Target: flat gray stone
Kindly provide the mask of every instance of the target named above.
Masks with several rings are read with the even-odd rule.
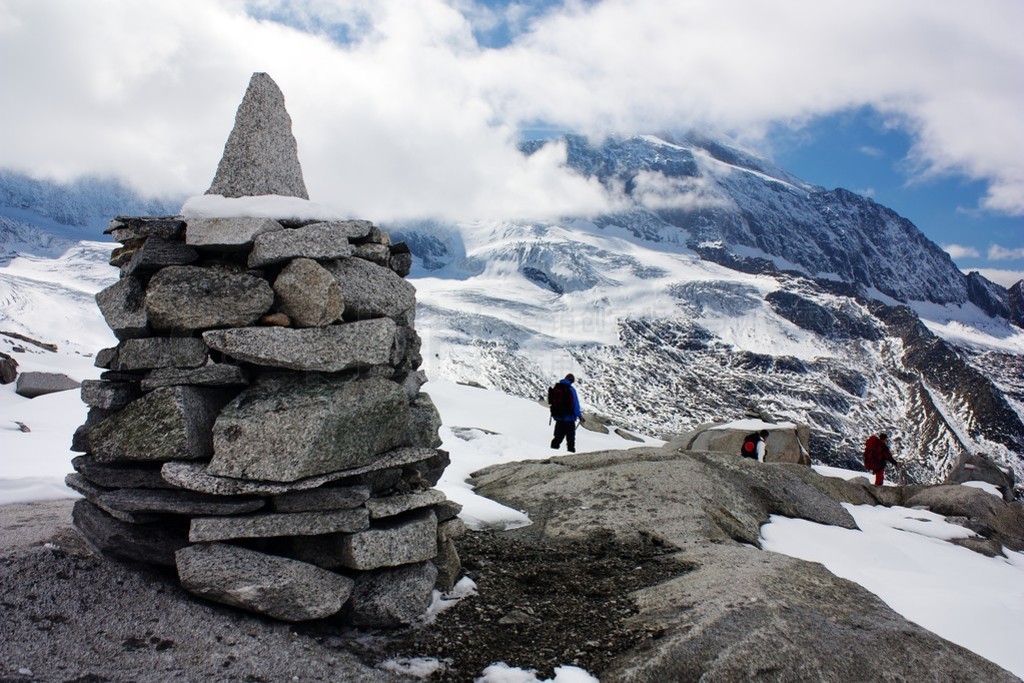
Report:
[[[391,320],[368,320],[319,328],[296,329],[277,327],[252,327],[210,331],[203,334],[203,339],[210,347],[237,360],[261,365],[302,371],[335,372],[391,363],[395,350],[397,328]]]
[[[285,621],[294,622],[325,618],[337,613],[348,600],[354,587],[352,579],[301,562],[224,544],[201,544],[184,548],[176,554],[176,563],[179,577],[184,588],[195,595]]]
[[[74,469],[84,477],[98,486],[109,488],[145,488],[150,489],[169,488],[172,486],[162,478],[159,464],[144,463],[132,464],[110,464],[97,462],[94,457],[87,455],[73,457],[71,462]]]
[[[384,567],[391,567],[432,559],[437,553],[437,525],[435,513],[429,510],[414,514],[402,519],[383,523],[375,523],[373,527],[361,532],[338,537],[340,566],[357,570],[368,570]]]
[[[332,274],[314,260],[307,258],[297,258],[288,263],[274,281],[273,290],[277,298],[278,310],[289,317],[293,325],[300,328],[327,326],[340,319],[344,308],[344,303],[340,289]]]
[[[368,513],[364,508],[338,510],[288,513],[269,513],[253,515],[222,517],[197,517],[192,519],[189,535],[189,541],[199,542],[246,538],[263,538],[287,536],[311,536],[343,532],[348,533],[364,530],[369,526]]]
[[[234,197],[273,195],[308,198],[298,157],[296,141],[292,133],[292,122],[286,108],[283,93],[268,74],[256,72],[252,75],[244,97],[237,110],[234,125],[228,139],[214,179],[206,193]]]
[[[262,498],[216,496],[189,491],[165,489],[160,490],[148,489],[130,489],[126,488],[101,493],[97,497],[96,503],[106,510],[113,510],[133,514],[169,514],[193,516],[198,515],[234,515],[254,512],[264,507],[265,502]]]
[[[108,507],[102,500],[102,495],[110,490],[96,486],[78,473],[71,473],[65,476],[65,486],[81,494],[90,502],[115,519],[132,524],[144,524],[159,521],[160,517],[152,514],[134,512]]]
[[[33,398],[44,395],[77,389],[81,386],[79,382],[61,373],[37,372],[23,372],[17,376],[15,393],[26,398]]]
[[[111,369],[119,371],[142,370],[161,368],[196,368],[206,363],[208,348],[202,339],[182,337],[152,337],[146,338],[124,340],[119,344],[116,357],[111,364]]]
[[[98,462],[131,461],[158,461],[200,459],[210,457],[212,450],[211,431],[218,412],[229,397],[223,391],[180,386],[155,389],[106,419],[89,432],[89,442],[92,453]]]
[[[461,518],[457,517],[438,524],[438,536],[439,540],[453,540],[463,537],[469,530]]]
[[[253,324],[270,309],[274,302],[274,293],[267,281],[246,273],[233,273],[192,266],[173,266],[165,268],[152,277],[146,289],[145,308],[150,325],[155,329],[184,331],[225,327],[238,327]]]
[[[433,506],[446,500],[445,494],[438,489],[430,489],[426,491],[408,494],[401,494],[371,499],[365,502],[371,519],[376,519],[390,517],[413,510]]]
[[[359,467],[337,471],[322,475],[305,478],[286,483],[255,481],[219,476],[209,473],[207,464],[194,462],[167,462],[162,466],[161,475],[167,483],[182,488],[219,495],[278,495],[296,491],[313,489],[331,482],[358,476],[364,476],[380,470],[401,472],[401,467],[436,458],[436,450],[405,447],[392,450],[375,457],[372,463]]]
[[[246,369],[239,366],[227,363],[210,363],[201,367],[188,369],[170,368],[153,369],[141,381],[141,390],[148,391],[161,387],[181,385],[187,385],[209,387],[232,387],[247,386],[249,382],[249,374]]]
[[[152,524],[132,524],[115,519],[87,500],[80,500],[75,503],[72,516],[74,525],[91,544],[102,554],[145,563],[174,566],[174,553],[187,544],[187,523],[183,521],[165,520]]]
[[[148,275],[168,266],[177,266],[191,264],[198,260],[199,254],[194,248],[177,241],[170,241],[155,237],[149,237],[140,247],[136,249],[122,269],[122,274],[126,276],[139,275]]]
[[[356,249],[349,243],[348,238],[360,230],[361,226],[350,226],[349,223],[369,224],[364,221],[318,223],[299,228],[267,232],[256,236],[253,248],[248,257],[248,267],[255,268],[287,261],[296,258],[308,258],[323,261],[351,257]]]
[[[149,333],[148,324],[144,307],[144,290],[141,278],[126,276],[96,294],[95,300],[107,324],[119,340],[144,336]]]
[[[213,429],[214,455],[207,470],[212,474],[246,479],[285,482],[367,465],[385,451],[407,445],[409,409],[404,393],[396,383],[380,379],[350,380],[327,376],[268,375],[260,378],[223,409]]]
[[[81,385],[81,398],[84,403],[93,408],[115,411],[123,408],[141,395],[139,383],[125,382],[116,382],[100,380],[84,380]]]
[[[407,315],[415,306],[415,288],[389,268],[383,267],[362,259],[350,258],[333,262],[327,266],[337,280],[345,301],[347,319],[361,320],[375,318],[388,317],[404,323]]]
[[[351,220],[317,222],[306,226],[306,228],[329,229],[340,239],[352,241],[363,240],[371,236],[376,229],[372,222],[360,219],[349,219]]]
[[[278,512],[298,512],[357,508],[368,500],[370,493],[368,486],[361,486],[329,487],[323,487],[305,491],[294,491],[274,496],[271,500],[271,507]]]
[[[277,221],[267,218],[245,217],[234,217],[232,218],[193,218],[189,220],[186,230],[186,243],[202,251],[244,251],[250,249],[258,235],[284,229]]]
[[[356,626],[374,628],[390,628],[410,624],[423,614],[431,603],[433,589],[437,579],[437,569],[432,563],[426,562],[421,564],[366,573],[357,577],[351,598],[345,609],[344,615]]]

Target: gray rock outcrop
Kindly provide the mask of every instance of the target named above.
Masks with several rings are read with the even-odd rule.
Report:
[[[729,681],[750,680],[1016,680],[1012,675],[986,660],[904,619],[862,587],[829,573],[822,565],[759,550],[759,528],[773,513],[852,529],[856,526],[838,501],[816,484],[821,478],[812,469],[792,464],[758,463],[732,455],[639,448],[628,451],[584,454],[496,466],[475,473],[471,482],[479,493],[529,513],[533,524],[511,533],[532,541],[552,544],[607,532],[623,543],[651,542],[677,549],[678,577],[634,593],[639,612],[631,622],[659,636],[619,656],[601,674],[602,680],[645,682],[713,680]],[[985,492],[972,491],[997,503],[1002,502]]]
[[[744,439],[750,434],[764,429],[769,432],[766,442],[765,462],[800,463],[807,466],[811,465],[809,446],[810,429],[806,424],[797,425],[792,423],[767,423],[758,419],[729,423],[709,423],[671,439],[666,447],[674,450],[739,454]]]
[[[254,73],[236,115],[234,126],[227,141],[216,175],[207,193],[233,197],[277,195],[308,198],[297,151],[297,144],[292,133],[292,121],[286,109],[283,94],[270,76],[265,73]]]

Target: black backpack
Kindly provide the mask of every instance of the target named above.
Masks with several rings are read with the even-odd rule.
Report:
[[[548,389],[548,393],[547,400],[550,406],[550,413],[552,418],[562,418],[572,415],[574,411],[574,405],[572,393],[570,388],[566,383],[559,382]]]
[[[751,458],[756,460],[758,458],[757,449],[757,445],[760,440],[760,435],[757,433],[753,433],[745,437],[740,454],[744,457]]]

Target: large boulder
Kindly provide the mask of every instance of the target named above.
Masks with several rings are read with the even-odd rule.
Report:
[[[971,481],[990,483],[999,488],[1006,502],[1013,502],[1014,496],[1015,477],[1011,468],[999,464],[984,454],[962,453],[953,467],[943,482],[947,484],[960,484]]]
[[[277,374],[262,377],[244,391],[220,413],[213,430],[214,455],[208,469],[211,474],[246,479],[286,482],[368,464],[380,453],[408,444],[409,406],[403,390],[394,382],[381,379],[354,380],[336,377]]]
[[[181,549],[176,556],[178,575],[186,590],[205,598],[283,620],[295,622],[325,618],[339,612],[352,593],[353,580],[308,564],[239,547],[221,544],[200,544]]]
[[[267,73],[253,73],[246,92],[237,110],[234,126],[229,136],[213,182],[206,193],[232,197],[279,195],[308,199],[297,151],[297,145],[293,135],[291,119],[286,109],[283,93]]]
[[[145,310],[150,324],[154,329],[183,331],[227,327],[240,327],[252,324],[271,308],[274,302],[274,291],[265,280],[246,273],[234,273],[192,266],[172,266],[159,271],[150,281],[145,294]]]
[[[77,389],[81,386],[80,382],[60,373],[36,372],[24,372],[17,376],[15,393],[24,397],[33,398],[49,394]]]
[[[398,333],[395,323],[390,320],[382,319],[355,322],[316,328],[297,329],[276,327],[254,327],[207,331],[203,335],[203,340],[209,347],[237,360],[265,366],[295,370],[333,373],[396,362]]]
[[[789,422],[771,423],[756,419],[746,419],[727,423],[709,423],[670,441],[668,447],[674,450],[727,453],[739,455],[744,439],[751,433],[767,430],[769,434],[766,440],[765,462],[783,462],[810,465],[809,448],[809,427]]]

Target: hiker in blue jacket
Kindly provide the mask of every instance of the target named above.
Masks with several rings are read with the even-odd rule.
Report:
[[[577,393],[573,385],[575,378],[573,374],[569,373],[553,387],[549,393],[549,402],[551,406],[551,415],[555,422],[554,435],[551,444],[552,449],[559,449],[563,439],[565,439],[568,451],[575,452],[575,436],[577,419],[581,424],[585,422],[582,413]]]

